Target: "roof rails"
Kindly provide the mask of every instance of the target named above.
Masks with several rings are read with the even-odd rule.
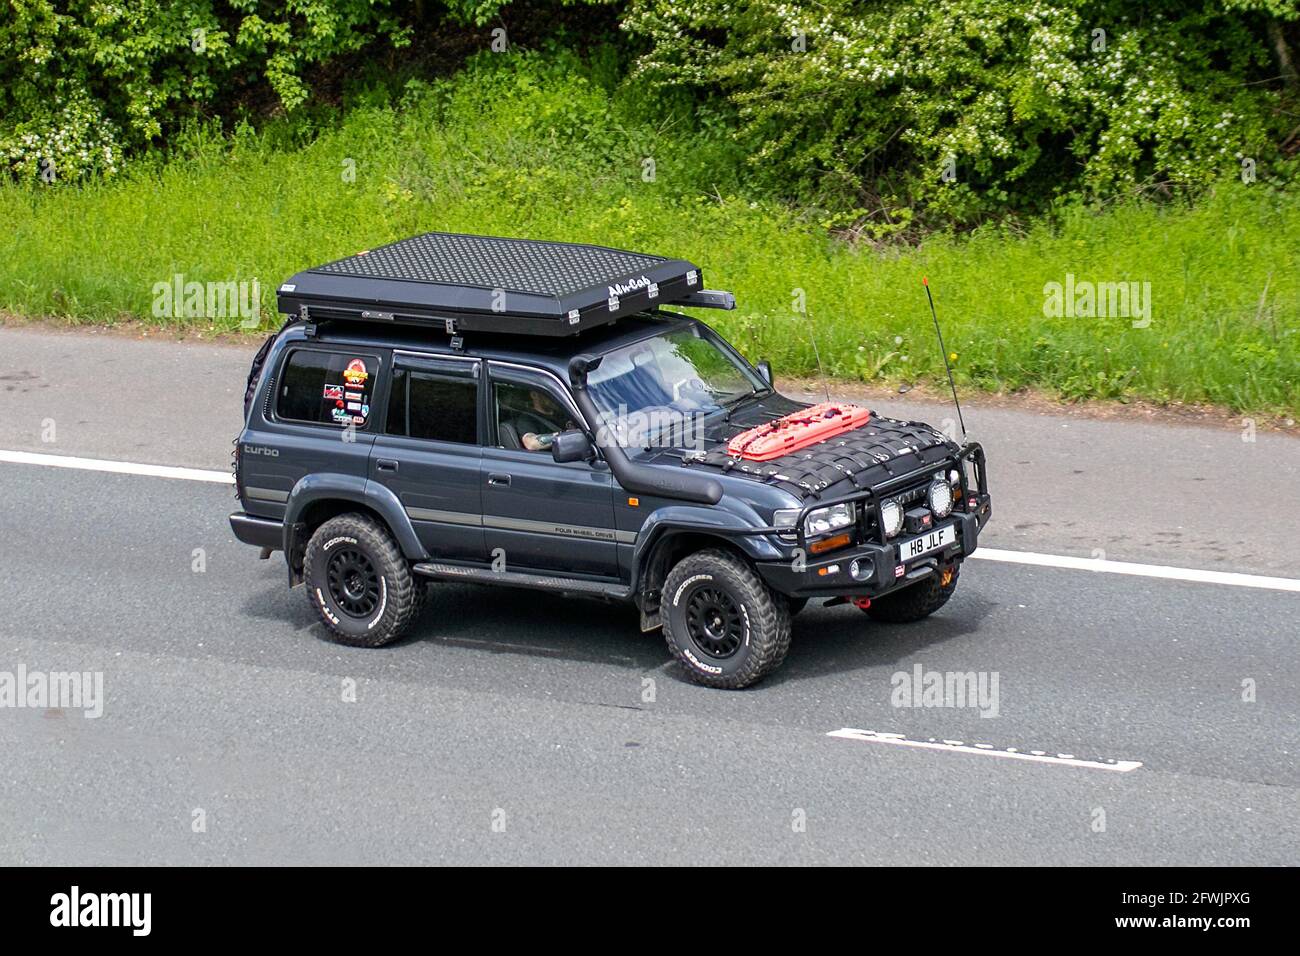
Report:
[[[687,261],[591,245],[429,232],[298,273],[278,288],[279,311],[311,320],[342,319],[434,326],[450,334],[472,331],[551,336],[571,335],[664,305],[733,309],[736,303],[731,293],[702,289],[700,268]]]

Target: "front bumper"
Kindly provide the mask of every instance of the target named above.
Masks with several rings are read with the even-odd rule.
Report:
[[[898,543],[855,545],[816,560],[760,562],[755,566],[767,585],[779,593],[792,598],[845,597],[878,597],[921,580],[959,562],[977,549],[979,532],[992,515],[991,498],[982,494],[974,511],[955,513],[943,522],[954,521],[956,526],[956,540],[944,548],[904,564],[899,561]],[[851,572],[855,564],[859,572],[856,576]]]

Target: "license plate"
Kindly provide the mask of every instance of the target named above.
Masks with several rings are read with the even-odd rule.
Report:
[[[950,524],[930,531],[911,539],[899,543],[899,561],[905,563],[951,544],[955,541],[955,524]]]

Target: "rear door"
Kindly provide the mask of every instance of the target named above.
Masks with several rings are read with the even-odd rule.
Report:
[[[383,433],[376,435],[370,458],[369,478],[390,488],[401,502],[421,542],[432,556],[467,561],[485,561],[480,480],[482,452],[479,433],[481,363],[475,358],[394,352]]]
[[[290,493],[298,481],[307,475],[329,473],[365,477],[374,429],[370,397],[383,362],[379,351],[335,345],[295,343],[288,346],[268,373],[271,377],[264,402],[251,410],[239,447],[241,489],[248,511],[267,517],[283,518]]]
[[[548,436],[583,421],[565,390],[547,373],[504,362],[489,362],[487,438],[483,454],[483,492],[484,532],[489,558],[504,560],[505,570],[557,571],[614,578],[618,576],[617,537],[614,520],[612,476],[603,461],[556,463],[545,444]]]

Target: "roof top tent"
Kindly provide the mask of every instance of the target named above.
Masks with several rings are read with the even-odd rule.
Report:
[[[278,288],[278,311],[310,320],[343,319],[432,326],[451,334],[472,331],[549,336],[571,335],[664,305],[734,309],[734,298],[730,293],[702,290],[700,268],[687,261],[591,245],[429,232],[298,273]]]

